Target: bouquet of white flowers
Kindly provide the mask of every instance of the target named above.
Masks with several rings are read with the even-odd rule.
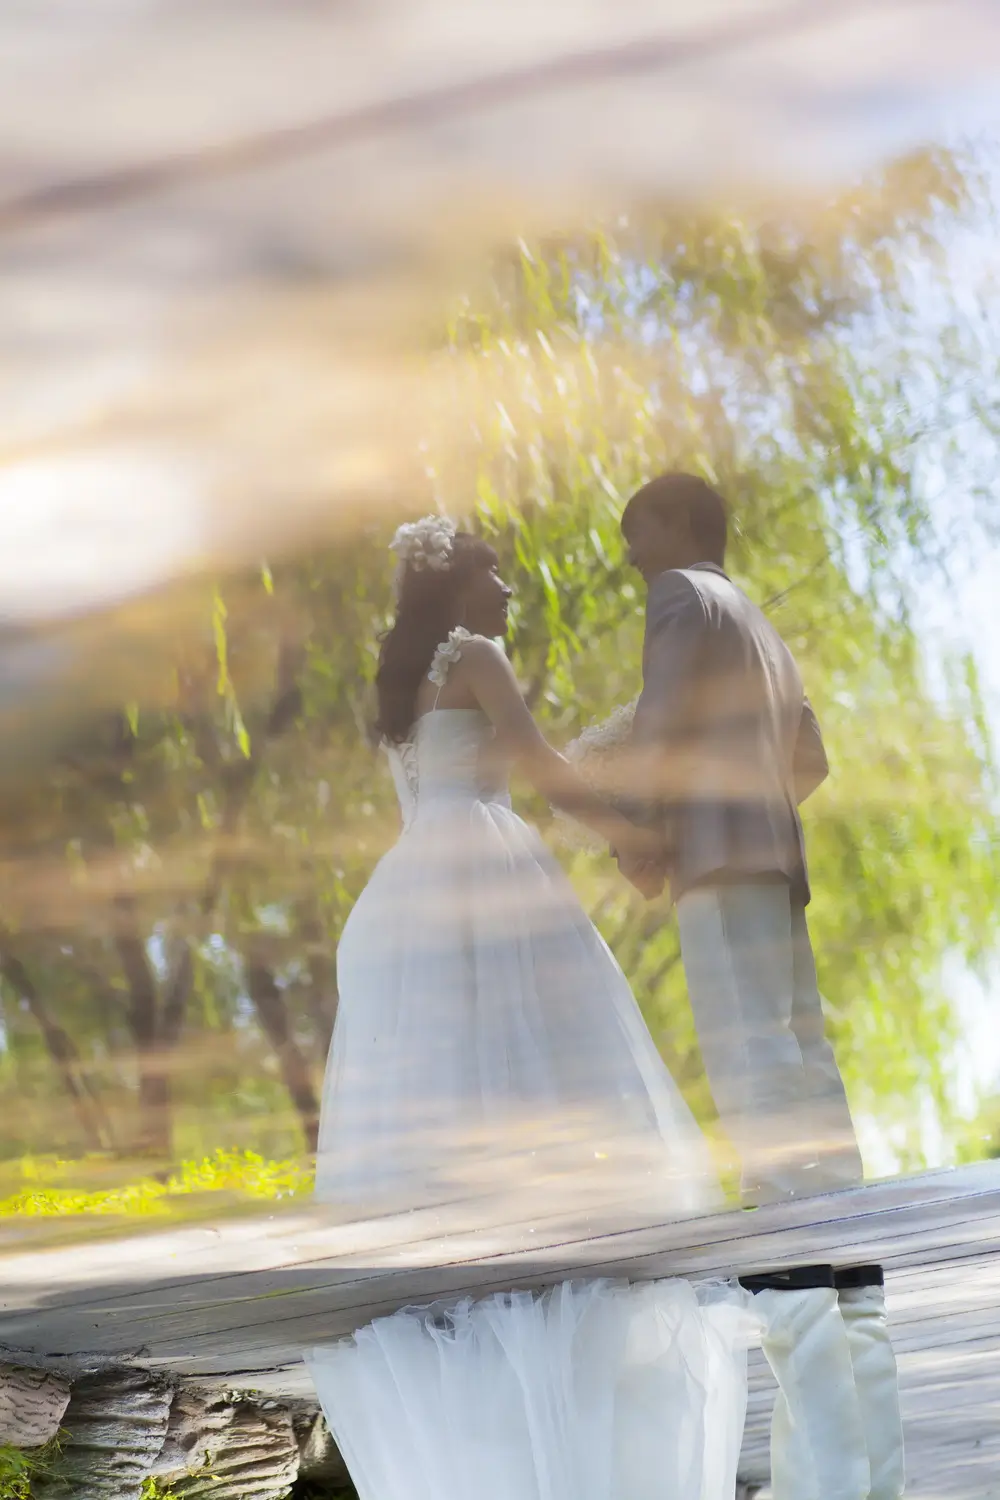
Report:
[[[616,781],[615,764],[630,736],[637,699],[628,704],[619,707],[605,720],[587,727],[565,748],[564,753],[586,784],[611,804]],[[603,847],[601,841],[565,812],[556,808],[555,816],[560,824],[560,841],[569,847],[594,850]]]

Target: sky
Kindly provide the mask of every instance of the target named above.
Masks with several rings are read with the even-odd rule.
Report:
[[[978,666],[995,744],[1000,748],[1000,545],[982,549],[974,566],[961,569],[955,590],[940,588],[927,598],[927,607],[934,617],[931,633],[953,645],[971,647]],[[953,1061],[957,1100],[964,1113],[973,1114],[980,1096],[1000,1091],[1000,956],[996,957],[983,982],[956,963],[946,966],[945,982],[957,1011],[962,1038]],[[928,1151],[931,1166],[945,1163],[948,1158],[948,1146],[932,1122],[928,1126]],[[872,1145],[873,1154],[881,1151],[877,1142]]]
[[[1000,540],[977,535],[972,545],[957,546],[949,559],[950,579],[930,579],[917,590],[928,645],[971,650],[976,662],[995,746],[1000,750]],[[982,216],[949,245],[949,265],[953,295],[976,331],[982,350],[982,362],[974,372],[970,392],[1000,417],[1000,325],[995,324],[1000,267],[1000,243],[996,235],[996,214],[1000,209],[1000,149],[995,138],[981,141],[976,155],[985,170],[987,203]],[[979,1095],[1000,1090],[1000,954],[983,983],[956,964],[947,968],[946,981],[959,1016],[962,1038],[955,1061],[956,1090],[963,1109],[972,1114]],[[983,435],[977,424],[961,416],[957,430],[959,441],[949,460],[928,476],[944,524],[970,509],[970,490],[981,484],[988,504],[996,509],[1000,496],[1000,451],[995,437]],[[935,316],[933,293],[928,294],[927,314]],[[939,1141],[939,1151],[946,1155],[946,1144]]]

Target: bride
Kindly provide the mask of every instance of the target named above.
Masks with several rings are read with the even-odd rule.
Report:
[[[515,766],[542,795],[621,849],[652,855],[651,837],[603,804],[541,735],[496,638],[506,633],[509,598],[493,548],[440,516],[397,531],[393,546],[400,559],[396,621],[383,641],[376,680],[379,736],[387,752],[402,812],[403,834],[379,864],[346,923],[337,953],[340,1003],[324,1090],[317,1162],[316,1197],[358,1215],[483,1200],[538,1212],[618,1203],[665,1218],[702,1212],[722,1202],[707,1146],[652,1041],[624,975],[539,836],[512,811],[506,777]],[[723,1499],[732,1496],[745,1400],[745,1320],[738,1292],[669,1281],[634,1287],[593,1280],[563,1284],[538,1297],[522,1292],[441,1308],[408,1309],[361,1329],[350,1342],[313,1350],[310,1363],[321,1401],[363,1500],[455,1500],[475,1494],[502,1500]]]

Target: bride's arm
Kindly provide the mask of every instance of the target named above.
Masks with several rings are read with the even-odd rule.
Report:
[[[626,820],[590,789],[569,762],[546,741],[527,706],[506,655],[495,643],[481,637],[467,643],[461,655],[468,686],[495,728],[499,744],[516,759],[533,785],[551,804],[574,816],[617,849],[638,859],[658,857],[662,845],[659,836]]]

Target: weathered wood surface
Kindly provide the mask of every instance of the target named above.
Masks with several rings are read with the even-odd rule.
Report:
[[[1000,1164],[991,1163],[745,1213],[728,1213],[666,1225],[624,1225],[620,1209],[605,1218],[580,1212],[544,1221],[494,1213],[492,1227],[463,1228],[471,1216],[483,1222],[484,1210],[453,1209],[362,1224],[336,1224],[324,1209],[296,1207],[207,1229],[203,1225],[125,1241],[0,1255],[0,1345],[86,1361],[91,1354],[136,1359],[152,1368],[282,1395],[305,1395],[310,1387],[301,1364],[302,1348],[342,1335],[374,1316],[411,1302],[597,1274],[643,1279],[673,1275],[708,1276],[812,1260],[879,1260],[887,1267],[890,1310],[901,1369],[910,1454],[910,1494],[929,1500],[991,1500],[1000,1493]],[[765,1480],[770,1383],[756,1358],[744,1464],[746,1477]]]
[[[55,1372],[0,1364],[0,1446],[7,1445],[22,1448],[40,1448],[56,1435],[68,1403],[70,1391],[69,1384]]]
[[[955,1260],[940,1268],[912,1266],[889,1271],[887,1282],[889,1312],[899,1366],[909,1477],[906,1495],[926,1500],[996,1500],[1000,1495],[1000,1259],[995,1250],[971,1260]],[[774,1387],[761,1355],[756,1350],[751,1356],[751,1392],[741,1473],[763,1485],[768,1473],[768,1432]]]
[[[180,1418],[198,1438],[185,1463],[177,1464],[177,1453],[166,1452],[157,1464],[156,1472],[170,1479],[170,1487],[180,1500],[284,1500],[300,1470],[300,1452],[290,1413],[273,1401],[258,1405],[221,1399],[205,1408],[199,1401],[175,1397],[175,1407],[186,1407]]]
[[[101,1500],[138,1500],[142,1480],[149,1474],[166,1436],[172,1394],[164,1379],[151,1379],[146,1372],[127,1369],[86,1374],[74,1384],[63,1422],[64,1437],[60,1453],[46,1478],[33,1480],[33,1491],[40,1500]]]

